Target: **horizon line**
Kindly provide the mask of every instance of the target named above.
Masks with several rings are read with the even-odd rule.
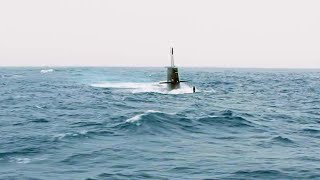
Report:
[[[19,67],[24,68],[24,67],[29,68],[27,67],[34,68],[78,68],[76,67],[83,68],[89,67],[94,68],[164,68],[167,66],[131,66],[119,65],[115,66],[101,65],[0,65],[0,68],[21,68]],[[263,67],[233,67],[213,66],[178,66],[176,67],[185,68],[207,68],[226,69],[295,69],[300,70],[298,69],[305,70],[320,70],[320,67],[315,68],[309,67]]]

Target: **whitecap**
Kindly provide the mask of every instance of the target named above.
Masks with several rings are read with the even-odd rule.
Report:
[[[16,78],[20,78],[25,77],[23,75],[15,74],[12,75],[6,74],[2,75],[0,75],[1,78],[10,78],[11,80],[11,78],[15,79]]]
[[[41,73],[49,73],[54,71],[54,69],[44,69],[39,72]]]
[[[126,120],[126,122],[130,122],[131,123],[136,122],[140,120],[141,120],[142,117],[148,114],[153,113],[162,113],[160,111],[152,110],[147,110],[147,111],[141,114],[136,115],[133,117]]]
[[[53,136],[54,140],[60,140],[67,136],[68,135],[72,134],[70,133],[60,133],[62,134],[57,134]]]
[[[35,107],[39,109],[43,109],[41,106],[37,105]]]
[[[10,162],[14,162],[20,164],[27,164],[31,162],[31,159],[29,158],[11,158]]]
[[[53,140],[61,140],[67,137],[72,137],[83,136],[87,135],[88,131],[86,130],[82,130],[79,132],[70,132],[57,134],[53,135]]]
[[[31,158],[23,157],[11,157],[9,158],[9,162],[14,163],[22,164],[26,164],[36,161],[42,161],[48,159],[48,158],[44,156],[40,156],[40,157]]]
[[[130,122],[131,123],[139,121],[144,114],[140,114],[138,115],[137,115],[133,117],[126,120],[126,122]]]
[[[77,134],[81,135],[85,135],[89,132],[86,130],[82,130]]]
[[[126,122],[137,122],[138,121],[144,116],[151,113],[160,113],[160,111],[151,110],[147,110],[147,111],[141,114],[139,114],[133,117],[126,120]]]

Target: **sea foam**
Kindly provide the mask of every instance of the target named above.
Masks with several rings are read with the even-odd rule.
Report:
[[[49,73],[54,71],[54,69],[44,69],[39,72],[44,74],[45,73]]]
[[[122,90],[133,93],[146,93],[150,92],[164,94],[186,94],[193,93],[193,91],[192,87],[185,83],[180,83],[181,88],[172,90],[168,90],[167,85],[165,84],[161,84],[157,82],[155,83],[150,82],[144,83],[124,82],[105,82],[101,83],[91,84],[91,86],[101,88],[108,88]]]

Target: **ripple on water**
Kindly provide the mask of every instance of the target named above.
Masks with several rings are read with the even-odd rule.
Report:
[[[78,132],[71,132],[61,133],[53,135],[53,141],[70,140],[75,139],[73,140],[82,139],[94,138],[100,136],[108,136],[112,135],[116,136],[117,135],[113,132],[108,130],[102,129],[98,130],[99,129],[95,130],[82,130]]]
[[[253,178],[254,179],[258,178],[259,179],[278,179],[285,178],[289,178],[291,177],[287,174],[278,170],[270,169],[268,170],[243,170],[237,171],[234,173],[235,177],[240,178],[244,178],[249,179]]]
[[[304,132],[302,133],[313,134],[320,134],[320,130],[318,129],[310,128],[306,128],[302,130]]]
[[[292,140],[288,138],[281,136],[277,136],[273,138],[272,137],[271,141],[276,143],[287,144],[294,144],[296,143]]]

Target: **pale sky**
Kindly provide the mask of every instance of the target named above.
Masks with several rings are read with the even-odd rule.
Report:
[[[228,67],[294,68],[320,68],[320,0],[314,0],[0,0],[0,66],[165,66],[170,64],[169,55],[170,42],[174,43],[176,66]]]

